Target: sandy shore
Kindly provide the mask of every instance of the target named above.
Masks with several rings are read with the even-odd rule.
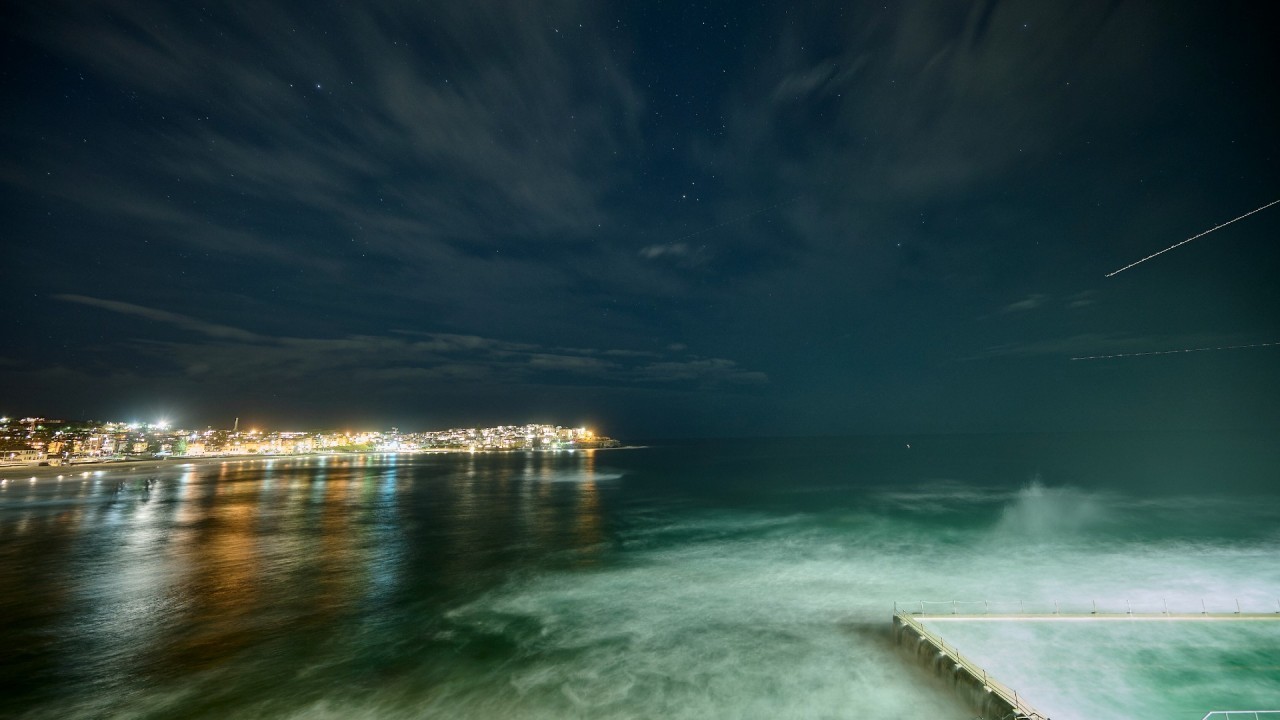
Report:
[[[0,480],[38,479],[79,476],[86,473],[90,475],[132,473],[163,469],[175,469],[190,466],[202,466],[223,463],[261,462],[271,460],[323,457],[318,455],[269,456],[231,456],[142,460],[112,461],[55,466],[44,466],[20,465],[0,466]]]
[[[309,460],[319,458],[355,458],[397,455],[470,454],[470,450],[449,448],[393,453],[363,452],[341,452],[277,455],[243,455],[196,457],[181,457],[162,459],[92,462],[57,466],[17,465],[0,466],[0,479],[8,481],[53,478],[103,474],[133,474],[150,471],[228,463],[256,463],[272,461],[286,461]],[[560,451],[491,450],[487,451],[476,451],[477,454],[511,454],[527,452],[547,453],[566,452]],[[612,448],[590,448],[572,451],[577,452],[590,452],[610,450],[636,449],[645,446],[621,446]]]

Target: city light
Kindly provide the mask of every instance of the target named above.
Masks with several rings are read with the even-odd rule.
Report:
[[[204,457],[303,455],[328,452],[351,453],[447,452],[452,451],[487,452],[554,452],[616,447],[618,442],[586,428],[543,424],[504,425],[409,432],[394,427],[387,431],[300,432],[253,428],[242,432],[235,423],[230,429],[187,430],[175,427],[167,417],[151,423],[125,422],[74,422],[29,416],[17,426],[7,425],[0,435],[0,465],[18,466],[74,464]]]

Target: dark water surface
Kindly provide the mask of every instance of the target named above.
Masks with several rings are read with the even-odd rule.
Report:
[[[9,717],[388,717],[590,717],[969,717],[892,650],[886,634],[894,601],[1009,598],[1162,602],[1280,610],[1280,449],[1267,437],[1025,435],[713,442],[565,454],[335,456],[41,469],[0,471],[0,711]]]

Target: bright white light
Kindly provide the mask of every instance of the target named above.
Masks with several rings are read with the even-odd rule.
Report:
[[[1107,355],[1077,356],[1070,360],[1093,360],[1138,357],[1212,351],[1259,348],[1280,346],[1280,342],[1267,342],[1241,345],[1199,347],[1168,350],[1124,353],[1119,353]]]
[[[1280,203],[1280,200],[1276,200],[1238,217],[1218,225],[1157,252],[1149,255],[1141,259],[1105,275],[1105,277],[1111,277],[1135,266],[1169,251],[1193,241],[1226,226]]]

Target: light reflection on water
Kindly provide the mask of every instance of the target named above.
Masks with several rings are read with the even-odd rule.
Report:
[[[967,472],[946,453],[916,468],[894,445],[825,456],[806,446],[715,453],[705,447],[553,455],[343,456],[140,466],[6,485],[0,506],[0,648],[0,694],[30,716],[107,717],[417,717],[434,714],[452,717],[967,717],[944,693],[920,686],[883,637],[895,599],[997,596],[1014,589],[1041,598],[1170,594],[1185,599],[1228,586],[1250,601],[1280,593],[1280,570],[1265,561],[1276,548],[1276,503],[1226,497],[1195,499],[1027,483],[1044,458],[1016,473]]]
[[[581,483],[582,493],[549,485],[557,472],[594,473],[594,452],[571,457],[535,455],[401,458],[394,455],[305,458],[105,467],[60,484],[53,475],[17,489],[7,482],[0,510],[0,581],[5,647],[22,649],[2,655],[6,695],[34,708],[53,703],[88,713],[132,712],[125,699],[145,688],[170,686],[166,703],[209,712],[266,697],[273,689],[250,677],[240,677],[240,688],[199,698],[181,689],[178,681],[210,675],[237,676],[276,662],[285,664],[267,673],[281,679],[317,659],[304,653],[324,652],[335,631],[369,624],[396,627],[406,613],[426,611],[431,625],[430,608],[468,597],[550,552],[595,551],[603,536],[602,508],[593,482]]]

